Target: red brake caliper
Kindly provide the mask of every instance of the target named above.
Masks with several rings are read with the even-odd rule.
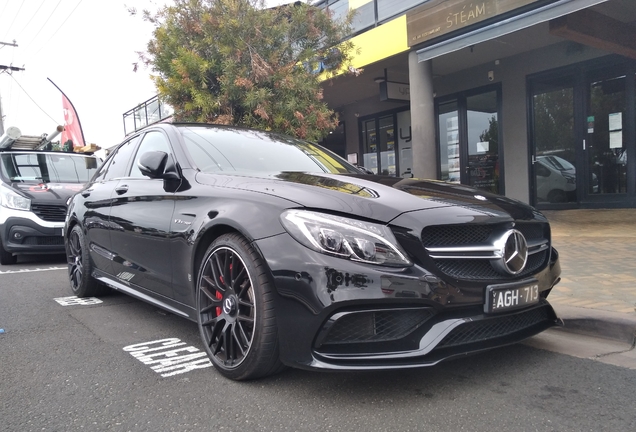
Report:
[[[222,300],[223,297],[221,293],[217,290],[215,296],[217,299]],[[216,316],[220,316],[222,311],[221,308],[222,307],[216,307]],[[225,284],[224,279],[222,275],[219,276],[219,277],[222,284]],[[232,269],[232,264],[230,264],[230,272]]]
[[[215,294],[215,297],[220,300],[222,300],[223,297],[220,291],[217,290]],[[216,307],[216,312],[217,316],[220,316],[222,311],[221,308],[222,307]],[[221,284],[224,284],[224,280],[222,275],[219,276]]]
[[[216,291],[215,297],[220,300],[222,300],[222,294],[218,291]],[[216,315],[217,317],[221,315],[221,307],[216,307]]]

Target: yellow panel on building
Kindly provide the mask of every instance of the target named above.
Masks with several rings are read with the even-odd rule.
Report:
[[[353,54],[353,57],[351,66],[358,69],[381,60],[403,52],[409,50],[407,37],[406,16],[403,15],[395,19],[378,27],[354,37],[350,40],[354,45],[354,50],[359,50],[359,54]],[[330,78],[323,74],[320,78],[323,80]],[[344,73],[346,69],[342,69],[336,75]]]
[[[351,10],[356,9],[366,4],[371,2],[373,0],[349,0],[349,9]]]

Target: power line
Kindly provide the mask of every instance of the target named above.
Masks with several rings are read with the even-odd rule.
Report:
[[[15,22],[16,22],[20,12],[25,2],[25,0],[22,0],[22,2],[14,18],[11,22],[11,24],[7,30],[5,34],[5,38],[8,35]]]
[[[31,16],[31,17],[24,27],[23,27],[17,35],[17,37],[19,37],[29,25],[35,16],[36,16],[43,5],[45,1],[46,0],[42,0],[42,1],[37,9]]]
[[[84,0],[80,0],[62,23],[60,25],[50,37],[49,35],[48,41],[51,41],[53,38],[75,11],[82,2]],[[38,49],[32,56],[36,55],[46,46],[48,42],[47,42]]]
[[[46,115],[55,123],[58,124],[59,122],[52,117],[42,108],[35,101],[26,91],[15,78],[11,73],[10,75],[16,83],[35,105]]]
[[[9,3],[9,0],[6,0],[5,4],[2,10],[2,12],[0,12],[0,16],[3,16],[4,14],[4,12],[6,8]]]
[[[25,51],[28,50],[28,49],[49,21],[53,15],[60,4],[62,0],[59,0],[58,2],[49,16],[45,22],[40,28],[36,34],[31,40],[25,49]]]

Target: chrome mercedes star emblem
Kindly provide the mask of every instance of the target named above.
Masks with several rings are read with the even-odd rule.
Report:
[[[234,303],[232,298],[226,298],[223,305],[223,309],[224,313],[229,315],[233,310],[234,308]]]
[[[526,264],[528,256],[528,248],[526,240],[522,233],[515,229],[511,229],[503,234],[494,244],[497,251],[498,259],[492,262],[494,268],[502,273],[507,273],[512,275],[516,275],[522,272]]]

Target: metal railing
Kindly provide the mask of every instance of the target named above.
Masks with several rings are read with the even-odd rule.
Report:
[[[160,100],[159,96],[156,95],[123,114],[124,131],[125,135],[132,133],[146,126],[163,120],[172,116],[174,112],[173,108],[169,105]]]

